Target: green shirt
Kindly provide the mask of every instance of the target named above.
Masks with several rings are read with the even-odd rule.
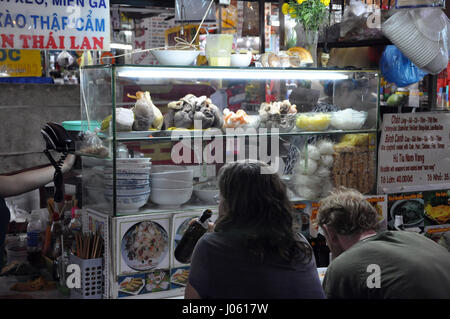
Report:
[[[405,231],[385,231],[376,235],[360,241],[332,261],[327,270],[323,283],[324,290],[328,298],[371,299],[411,299],[415,298],[428,299],[450,298],[450,253],[443,247],[422,235]],[[377,285],[377,272],[379,280]]]

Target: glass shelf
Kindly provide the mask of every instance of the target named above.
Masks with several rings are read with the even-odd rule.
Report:
[[[251,131],[234,134],[227,134],[219,130],[211,130],[207,132],[201,132],[189,130],[164,131],[154,132],[149,131],[142,134],[128,134],[122,134],[117,132],[116,140],[120,142],[137,141],[150,141],[155,140],[178,141],[184,138],[201,138],[207,140],[214,138],[219,138],[253,136],[278,136],[283,137],[292,136],[317,135],[342,134],[376,133],[377,129],[361,129],[357,130],[337,130],[315,131],[305,131],[275,132],[271,132],[270,130],[258,131]],[[148,136],[145,136],[147,132]]]

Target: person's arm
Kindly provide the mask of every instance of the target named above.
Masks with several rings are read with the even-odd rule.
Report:
[[[198,293],[194,287],[188,282],[185,289],[185,294],[184,298],[187,299],[201,299],[200,295]]]
[[[13,175],[5,176],[0,176],[0,196],[4,197],[15,196],[35,189],[45,185],[53,180],[55,170],[53,166],[49,166],[43,168],[27,171]],[[75,161],[75,156],[70,154],[69,154],[65,160],[63,164],[62,170],[63,174],[71,169]]]

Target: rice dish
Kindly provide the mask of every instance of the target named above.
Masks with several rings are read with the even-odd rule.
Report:
[[[142,265],[151,265],[161,257],[168,247],[168,241],[167,234],[162,227],[155,223],[150,221],[143,221],[134,227],[132,231],[126,237],[126,241],[125,248],[127,252],[127,256],[130,261],[136,261]]]

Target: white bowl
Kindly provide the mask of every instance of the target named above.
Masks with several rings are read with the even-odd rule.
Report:
[[[148,181],[149,179],[149,175],[148,173],[140,174],[133,174],[119,173],[117,174],[116,175],[116,179],[119,180],[144,180]],[[104,179],[106,180],[110,180],[112,184],[113,174],[111,173],[105,173],[104,175]]]
[[[193,191],[193,187],[188,188],[174,189],[166,189],[152,188],[151,194],[150,198],[152,202],[160,206],[170,208],[174,208],[178,207],[187,202],[188,202],[192,195]]]
[[[187,167],[172,165],[157,165],[152,168],[150,175],[151,179],[159,178],[176,180],[189,181],[193,181],[193,170],[186,169]]]
[[[118,187],[116,190],[117,195],[120,196],[137,196],[141,194],[150,192],[151,189],[149,185],[142,185],[144,186],[132,187]],[[105,187],[105,195],[108,196],[112,196],[113,192],[113,188],[111,187]]]
[[[137,187],[149,185],[149,180],[148,178],[146,179],[116,179],[116,183],[117,187],[125,187],[123,188],[130,187]],[[113,179],[104,179],[104,184],[105,188],[112,187],[113,183]]]
[[[194,195],[201,201],[205,203],[212,204],[217,204],[216,196],[219,194],[219,190],[217,189],[201,189],[198,187],[194,187]]]
[[[230,64],[231,66],[240,67],[248,67],[250,64],[252,60],[252,56],[251,52],[249,52],[245,54],[238,54],[240,53],[232,54],[231,53],[231,57]]]
[[[152,53],[158,61],[160,65],[192,65],[197,57],[201,51],[187,50],[151,50]]]
[[[152,177],[151,182],[152,187],[156,188],[165,189],[172,189],[189,188],[193,186],[193,180],[189,181],[181,180],[170,179],[160,178],[153,178]]]
[[[128,168],[116,167],[116,174],[150,174],[151,168],[151,167],[142,168],[138,168],[130,167]],[[113,168],[111,167],[105,167],[104,172],[106,174],[112,174],[113,172]]]
[[[123,212],[137,212],[140,208],[146,204],[150,195],[150,191],[146,193],[140,194],[133,196],[116,196],[116,201],[117,209]],[[113,198],[113,197],[105,194],[105,198],[110,202],[112,202]]]

